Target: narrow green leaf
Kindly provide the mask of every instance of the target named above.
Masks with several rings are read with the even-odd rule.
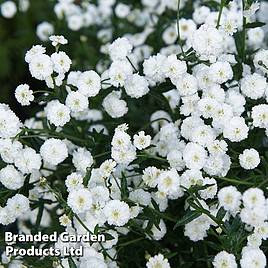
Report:
[[[73,257],[69,257],[68,259],[68,263],[70,267],[71,268],[77,268],[77,266],[72,258]]]
[[[226,214],[226,211],[222,206],[217,213],[216,218],[219,218],[217,219],[222,220]]]
[[[263,22],[253,22],[251,23],[247,23],[245,26],[245,28],[254,28],[261,27],[267,24]]]
[[[186,224],[197,218],[202,215],[202,213],[198,211],[189,211],[186,215],[181,218],[175,225],[173,229],[174,230],[178,227]]]

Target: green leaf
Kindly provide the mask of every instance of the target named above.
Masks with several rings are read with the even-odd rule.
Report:
[[[263,22],[254,22],[252,23],[247,23],[245,26],[245,28],[254,28],[261,27],[267,24]]]
[[[99,230],[99,225],[97,224],[94,229],[93,233],[96,235],[98,234]]]
[[[77,268],[77,267],[73,259],[71,258],[73,257],[69,257],[68,259],[68,263],[70,267],[71,268]]]
[[[159,209],[159,207],[155,200],[153,199],[151,199],[151,202],[155,210],[161,211]]]
[[[226,214],[226,212],[224,208],[222,206],[217,213],[216,218],[219,218],[217,219],[222,220]]]
[[[42,203],[44,202],[40,203],[40,205],[37,216],[36,220],[35,229],[36,233],[38,231],[40,226],[43,214],[44,208],[44,203]]]
[[[242,59],[244,55],[245,48],[243,36],[243,32],[238,32],[234,34],[235,43],[239,58],[241,58]]]
[[[127,185],[127,181],[125,176],[123,172],[122,174],[121,183],[121,198],[123,199],[127,198],[129,193]]]
[[[185,214],[186,215],[182,217],[175,225],[173,229],[174,230],[178,227],[186,224],[197,218],[202,215],[202,213],[198,211],[189,211],[189,212]]]

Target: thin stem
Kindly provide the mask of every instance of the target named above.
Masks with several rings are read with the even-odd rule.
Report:
[[[120,247],[129,246],[127,245],[133,244],[140,241],[146,239],[143,237],[141,237],[127,242],[125,242],[121,244],[119,244]]]
[[[43,90],[36,90],[38,91],[34,91],[33,94],[40,93],[49,93],[47,94],[53,93],[51,91]]]
[[[217,25],[216,28],[218,29],[220,25],[220,22],[222,14],[223,9],[225,5],[225,0],[221,0],[221,3],[219,12],[217,21]]]
[[[246,61],[245,60],[245,56],[246,44],[246,18],[244,16],[245,5],[245,1],[244,0],[242,1],[243,11],[242,9],[243,15],[243,23],[242,38],[243,39],[242,46],[242,62]]]
[[[237,184],[249,185],[253,186],[254,185],[253,183],[241,180],[242,181],[230,178],[222,177],[216,177],[216,178],[224,181],[231,182]]]
[[[180,17],[180,13],[179,15],[180,9],[180,0],[178,0],[177,13],[177,26],[178,42],[180,47],[184,58],[185,58],[185,53],[183,47],[181,38],[180,33],[180,21],[179,23]]]
[[[131,61],[128,56],[126,56],[127,60],[128,60],[132,67],[135,71],[136,72],[138,73],[138,71],[134,65]]]
[[[111,151],[106,151],[108,152],[105,152],[98,154],[92,157],[95,158],[101,157],[107,155],[111,153]]]

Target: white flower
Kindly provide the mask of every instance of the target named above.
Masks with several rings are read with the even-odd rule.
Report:
[[[6,1],[1,4],[1,12],[2,16],[6,18],[10,18],[14,17],[15,13],[16,15],[17,9],[16,4],[12,1]]]
[[[244,207],[251,208],[249,209],[256,207],[263,207],[265,204],[265,198],[264,194],[262,190],[257,188],[250,188],[243,193],[243,197],[242,198]]]
[[[47,115],[47,119],[48,119],[50,123],[54,124],[56,126],[63,126],[68,122],[70,121],[70,111],[68,107],[61,103],[57,100],[52,100],[54,101],[49,102],[45,108],[44,111],[45,111]]]
[[[192,134],[192,141],[193,141],[203,146],[207,146],[216,139],[216,135],[214,131],[210,126],[204,125],[205,126],[200,126],[195,128]]]
[[[116,162],[111,159],[104,161],[101,165],[99,169],[100,169],[101,174],[104,178],[108,178],[111,174],[111,173],[115,171],[116,163]]]
[[[70,67],[72,62],[68,56],[65,52],[59,51],[60,52],[56,52],[51,55],[51,60],[53,64],[53,70],[59,74],[63,74],[69,71]]]
[[[39,24],[38,25],[36,29],[36,33],[38,37],[41,41],[47,41],[49,39],[49,35],[50,36],[54,33],[54,29],[53,25],[45,21]]]
[[[133,143],[136,148],[140,150],[142,150],[148,147],[149,145],[150,147],[151,141],[151,136],[149,135],[145,135],[145,132],[144,131],[140,131],[137,135],[136,133],[133,138],[134,138],[134,143]]]
[[[210,118],[214,116],[216,112],[216,109],[219,105],[219,103],[215,100],[209,97],[205,97],[198,101],[198,109],[203,117],[206,118]]]
[[[73,14],[75,15],[68,16],[67,20],[68,26],[68,28],[72,30],[73,31],[78,31],[83,25],[83,16],[82,16],[78,14]]]
[[[213,82],[216,83],[221,84],[233,78],[233,72],[231,67],[229,63],[227,62],[216,62],[211,65],[209,69],[209,74],[211,77]]]
[[[242,257],[240,261],[241,268],[265,268],[267,263],[266,257],[264,253],[259,249],[250,249],[252,248],[245,250],[242,253]]]
[[[44,54],[46,52],[46,48],[40,45],[34,45],[31,49],[27,51],[25,57],[25,61],[28,63],[33,59],[38,56]]]
[[[263,50],[260,50],[255,54],[254,59],[254,67],[255,65],[256,69],[258,69],[264,72],[265,73],[267,73],[268,71],[267,66],[268,68],[268,50],[261,49]]]
[[[23,177],[22,173],[21,173],[15,169],[13,165],[7,165],[6,167],[1,169],[0,172],[0,182],[7,188],[11,190],[16,190],[22,187],[24,183],[25,178]]]
[[[74,165],[78,171],[86,172],[87,170],[87,168],[89,168],[92,166],[93,162],[93,158],[90,152],[84,148],[79,148],[73,153],[73,157],[72,161]]]
[[[227,93],[226,97],[225,102],[232,106],[232,108],[234,115],[239,116],[243,113],[245,109],[244,106],[246,103],[245,97],[237,91],[231,89],[227,91]]]
[[[241,193],[233,186],[228,186],[219,190],[218,194],[219,204],[219,205],[223,207],[226,211],[235,212],[239,209],[241,202]]]
[[[128,111],[127,103],[124,100],[120,99],[121,94],[120,93],[116,91],[113,91],[107,95],[104,99],[102,104],[106,112],[113,118],[117,118],[121,117],[127,113]]]
[[[118,226],[122,226],[126,224],[129,221],[130,217],[130,211],[129,207],[125,202],[117,200],[110,200],[105,206],[103,210],[105,216],[108,223],[108,224]]]
[[[125,82],[124,87],[126,92],[130,97],[135,98],[139,98],[145,95],[149,92],[149,84],[145,77],[141,76],[137,74],[133,74],[133,75],[128,76]]]
[[[152,257],[150,257],[150,258],[146,264],[146,267],[149,268],[170,268],[170,267],[169,263],[167,259],[165,259],[163,255],[159,253],[159,254]]]
[[[233,254],[230,254],[225,251],[220,251],[215,257],[213,261],[213,266],[216,268],[237,268],[237,265],[235,257]]]
[[[159,191],[164,193],[167,195],[171,196],[176,195],[180,193],[180,178],[176,170],[174,169],[172,169],[168,171],[164,171],[159,175],[158,182],[158,189]]]
[[[239,162],[242,168],[247,169],[247,170],[256,168],[259,165],[260,161],[259,153],[254,149],[245,149],[242,154],[239,155]]]
[[[183,152],[183,159],[185,162],[186,166],[190,169],[201,169],[204,167],[207,157],[207,153],[205,149],[200,145],[196,143],[191,143],[191,142],[187,144]]]
[[[29,202],[28,198],[21,194],[17,194],[11,198],[8,199],[7,204],[6,206],[9,212],[10,213],[16,217],[18,217],[25,213],[30,209]]]
[[[82,72],[78,71],[73,71],[69,72],[69,73],[67,77],[67,83],[68,85],[72,85],[76,87],[77,87],[78,80]]]
[[[64,36],[60,35],[53,35],[49,37],[50,42],[51,41],[53,46],[55,47],[59,45],[64,45],[68,43],[68,41]]]
[[[187,19],[183,18],[179,20],[180,36],[182,40],[185,40],[191,37],[193,33],[196,29],[196,25],[194,21],[190,19]]]
[[[131,52],[132,48],[132,46],[128,39],[123,37],[124,38],[119,38],[114,41],[109,47],[109,54],[111,58],[113,61],[117,60],[121,60],[125,58]]]
[[[233,142],[238,142],[243,140],[247,138],[249,129],[245,122],[245,119],[241,117],[234,117],[228,122],[226,122],[223,132],[223,136]]]
[[[185,163],[182,157],[182,153],[180,151],[176,150],[171,150],[167,155],[167,159],[171,167],[176,169],[177,171],[181,171],[185,167]]]
[[[64,142],[58,139],[52,138],[50,138],[44,142],[40,149],[40,153],[44,161],[52,165],[57,165],[65,160],[68,156],[68,151],[67,147]]]
[[[15,91],[15,96],[18,102],[23,106],[31,105],[29,104],[34,100],[33,91],[29,89],[29,85],[25,84],[22,84],[18,86]]]
[[[184,234],[185,236],[189,237],[189,239],[195,242],[197,241],[204,240],[204,239],[207,235],[207,232],[210,226],[210,224],[206,216],[202,215],[190,222],[185,225]]]
[[[214,27],[210,26],[206,24],[204,24],[199,27],[199,29],[194,32],[192,38],[192,45],[194,49],[200,55],[202,59],[207,60],[207,59],[211,60],[215,60],[216,57],[222,52],[223,48],[222,44],[223,42],[223,38],[221,33]]]
[[[248,42],[250,46],[257,47],[261,46],[263,42],[265,37],[265,33],[263,29],[261,28],[251,28],[253,29],[249,29],[247,33],[248,35]]]
[[[225,33],[229,35],[233,35],[233,34],[238,31],[237,30],[238,26],[236,20],[231,16],[226,17],[228,18],[223,19],[221,23],[220,24],[220,29],[224,31]]]
[[[257,105],[252,108],[252,113],[253,125],[256,127],[264,128],[268,128],[268,105],[266,104],[259,104],[261,105]]]
[[[14,222],[16,219],[15,215],[11,213],[10,212],[8,208],[9,207],[2,207],[4,208],[0,208],[0,224],[7,225],[8,225]]]
[[[194,76],[187,73],[177,79],[176,84],[176,86],[181,96],[187,96],[192,95],[196,93],[198,89],[198,85],[197,80]]]
[[[268,236],[268,223],[266,222],[261,224],[257,226],[256,226],[254,231],[258,234],[260,235],[263,240],[267,240]]]
[[[166,59],[166,57],[160,54],[155,55],[157,56],[152,56],[147,59],[143,62],[143,70],[145,75],[150,79],[156,83],[159,82],[163,82],[165,77],[163,70],[164,63]]]
[[[168,45],[174,44],[177,38],[177,30],[174,24],[171,25],[165,29],[162,35],[162,38],[164,42]]]
[[[140,204],[144,206],[149,206],[151,203],[151,194],[142,189],[137,189],[135,190],[130,192],[129,197],[129,199],[138,204]]]
[[[69,206],[70,206],[74,213],[79,213],[77,214],[83,213],[90,210],[91,209],[92,201],[92,196],[89,190],[82,188],[81,188],[70,192],[68,196],[67,202]]]
[[[182,115],[189,116],[190,114],[194,114],[194,113],[198,112],[198,105],[197,107],[198,102],[200,99],[197,93],[194,94],[189,96],[185,96],[181,98],[183,103],[180,107],[180,112]]]
[[[143,172],[142,179],[146,185],[150,186],[151,187],[156,187],[158,183],[159,179],[159,175],[161,174],[161,171],[155,167],[147,167]]]
[[[109,195],[109,191],[106,187],[102,186],[97,186],[93,188],[90,191],[92,195],[93,203],[94,204],[98,206],[103,207],[110,198]]]
[[[130,12],[130,6],[126,5],[128,4],[118,3],[115,8],[115,12],[116,16],[120,18],[124,18],[128,16]]]
[[[227,144],[224,140],[214,140],[210,142],[207,147],[208,147],[208,150],[210,154],[222,154],[226,153],[228,149],[228,145]]]
[[[247,18],[248,19],[250,19],[256,12],[260,7],[260,2],[259,4],[256,0],[256,2],[253,2],[249,8],[244,10],[243,12],[243,16]]]
[[[254,248],[259,248],[261,246],[262,242],[262,238],[260,234],[258,233],[253,233],[247,237],[247,246]]]
[[[266,89],[267,89],[268,85],[267,85],[265,77],[264,77],[259,74],[255,73],[252,75],[248,75],[241,79],[241,90],[244,95],[250,98],[255,100],[260,98],[263,97],[264,94]]]
[[[193,17],[194,21],[198,24],[200,24],[204,23],[206,19],[210,12],[210,9],[206,6],[202,6],[195,8],[193,13]]]
[[[15,166],[24,174],[28,174],[40,169],[42,163],[40,154],[37,154],[35,150],[31,148],[26,148],[22,150],[21,150],[15,159]]]
[[[65,214],[63,215],[59,218],[59,220],[60,224],[65,227],[70,226],[71,222],[70,218]]]
[[[88,98],[82,94],[78,91],[72,91],[68,93],[65,103],[68,108],[73,112],[81,112],[87,109],[89,104]]]
[[[114,86],[117,87],[124,86],[126,79],[133,73],[133,69],[131,65],[128,61],[124,60],[117,60],[112,63],[108,71],[108,73],[110,80],[109,82]]]
[[[255,227],[256,227],[264,223],[268,218],[266,211],[267,208],[264,206],[255,206],[253,207],[245,207],[241,210],[240,215],[241,221],[250,226]]]
[[[170,55],[170,57],[169,55],[164,63],[163,70],[163,71],[166,77],[169,77],[170,79],[175,81],[178,76],[183,75],[187,72],[187,66],[185,62],[183,61],[178,60],[176,55]],[[177,33],[176,34],[177,36]]]
[[[67,177],[65,181],[65,185],[66,185],[68,191],[71,192],[71,191],[79,189],[83,187],[83,178],[81,174],[76,172],[74,172],[67,176]]]
[[[44,54],[38,54],[40,55],[35,55],[31,60],[29,64],[29,69],[33,77],[39,80],[44,80],[48,78],[53,72],[53,64],[49,56]]]
[[[21,143],[17,141],[13,141],[13,143],[11,139],[0,139],[0,153],[2,160],[6,163],[13,163],[19,152],[22,148],[23,147]]]
[[[78,90],[79,92],[87,97],[92,97],[96,96],[99,92],[101,88],[101,80],[99,75],[94,71],[86,71],[79,75],[79,77],[77,83]]]
[[[21,125],[21,123],[18,117],[17,117],[13,111],[11,111],[7,105],[0,104],[0,138],[9,138],[13,137],[17,135],[20,129]]]

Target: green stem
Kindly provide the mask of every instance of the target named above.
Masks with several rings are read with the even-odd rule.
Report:
[[[183,57],[185,58],[185,53],[183,47],[181,38],[180,33],[180,22],[179,24],[180,16],[180,0],[178,0],[177,13],[177,28],[178,38],[178,42],[182,52]]]
[[[225,0],[221,0],[220,8],[218,17],[217,22],[216,28],[218,29],[220,25],[220,22],[222,14],[223,9],[225,5]]]
[[[242,181],[238,180],[224,177],[216,177],[216,179],[219,179],[227,182],[231,182],[235,184],[249,185],[253,186],[254,185],[253,183],[241,180]]]
[[[141,237],[136,239],[120,244],[119,245],[120,247],[129,246],[127,245],[133,244],[140,241],[146,239],[143,237]]]
[[[134,65],[131,61],[127,55],[126,57],[128,61],[131,65],[134,70],[134,71],[138,73],[138,71]]]
[[[243,23],[242,38],[243,39],[242,46],[242,62],[245,62],[245,58],[246,42],[246,19],[243,15]],[[244,15],[245,5],[245,1],[243,0],[242,3],[242,8],[243,6],[242,11]]]
[[[49,93],[47,94],[53,93],[51,91],[43,90],[37,90],[39,91],[34,91],[33,94],[40,93]]]

